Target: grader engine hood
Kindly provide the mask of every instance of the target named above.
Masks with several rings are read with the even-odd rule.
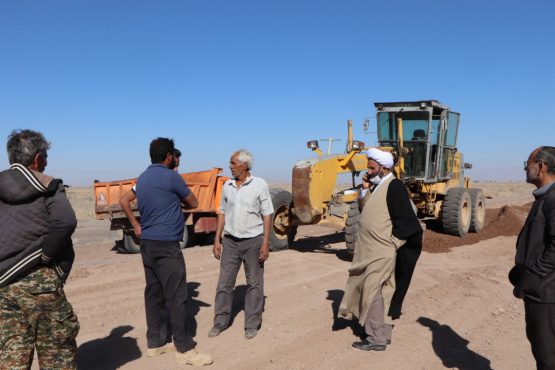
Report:
[[[293,168],[292,179],[292,193],[294,213],[302,224],[312,224],[316,223],[321,219],[327,205],[331,199],[336,185],[338,173],[343,173],[360,171],[366,169],[367,161],[365,155],[352,153],[353,154],[335,155],[330,155],[298,161]]]

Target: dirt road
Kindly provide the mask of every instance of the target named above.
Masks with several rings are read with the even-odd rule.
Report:
[[[262,328],[254,340],[243,339],[245,277],[241,271],[237,283],[233,325],[216,338],[206,337],[212,323],[214,297],[219,265],[212,255],[210,246],[187,248],[184,252],[191,299],[189,309],[199,348],[213,355],[215,364],[208,368],[217,369],[433,369],[455,368],[468,370],[493,369],[535,369],[525,333],[522,302],[513,298],[507,276],[513,262],[516,236],[490,236],[488,240],[466,239],[463,246],[453,246],[452,239],[427,231],[427,245],[419,261],[404,307],[404,313],[394,329],[392,343],[384,353],[369,353],[352,349],[351,344],[361,332],[353,323],[336,318],[346,281],[349,263],[340,229],[335,224],[300,227],[293,249],[271,254],[265,270],[265,288],[266,302]],[[77,259],[65,290],[80,319],[81,329],[78,339],[79,351],[79,369],[179,369],[172,355],[168,354],[155,358],[146,358],[146,330],[143,299],[144,279],[140,256],[119,253],[113,249],[114,241],[107,223],[90,218],[90,194],[84,191],[86,197],[84,201],[70,192],[70,198],[81,221],[74,236]],[[516,228],[526,213],[526,208],[510,207],[502,212],[489,210],[489,222],[497,222],[497,230],[507,230],[509,224]],[[508,191],[491,199],[494,206],[526,204],[531,199],[526,187],[524,192]],[[446,248],[434,250],[436,244]]]

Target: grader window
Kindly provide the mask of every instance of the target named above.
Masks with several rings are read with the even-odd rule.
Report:
[[[380,145],[389,146],[396,146],[398,138],[397,127],[397,119],[401,117],[403,125],[403,141],[427,141],[428,133],[428,124],[429,116],[428,112],[418,111],[408,111],[406,112],[379,112],[377,117],[378,125],[378,139]]]
[[[385,146],[398,147],[398,136],[397,119],[401,117],[403,128],[403,146],[409,150],[405,155],[405,177],[421,178],[425,176],[427,144],[429,134],[428,130],[429,118],[429,113],[426,111],[405,111],[401,112],[378,112],[378,138],[380,145]]]

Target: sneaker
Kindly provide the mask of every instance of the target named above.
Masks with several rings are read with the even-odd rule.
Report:
[[[175,347],[174,347],[173,343],[168,343],[163,346],[155,348],[147,348],[147,356],[150,357],[155,357],[163,354],[169,352],[175,351]]]
[[[208,333],[208,337],[215,337],[219,335],[222,331],[223,330],[216,326],[212,327]]]
[[[246,329],[245,332],[245,338],[247,339],[251,339],[255,337],[256,337],[257,333],[257,329]]]
[[[194,366],[198,366],[209,365],[213,363],[213,358],[209,355],[200,353],[197,349],[192,349],[186,352],[175,352],[176,360],[177,364],[185,364]]]

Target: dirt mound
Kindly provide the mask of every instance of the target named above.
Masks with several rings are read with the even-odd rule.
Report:
[[[507,236],[518,235],[529,211],[531,207],[532,203],[521,206],[504,206],[500,208],[490,209],[486,210],[486,224],[483,230],[478,233],[469,233],[462,237],[447,235],[442,233],[441,225],[437,221],[431,220],[426,222],[427,228],[424,234],[424,243],[423,250],[433,253],[437,253],[446,252],[455,247],[472,244],[485,240],[500,236]]]

